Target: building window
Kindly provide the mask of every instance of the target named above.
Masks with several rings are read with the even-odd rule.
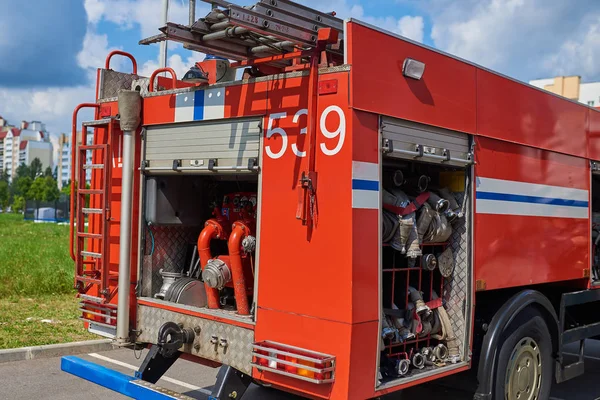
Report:
[[[589,106],[594,106],[595,102],[594,100],[590,100],[592,101],[588,101],[587,104]]]

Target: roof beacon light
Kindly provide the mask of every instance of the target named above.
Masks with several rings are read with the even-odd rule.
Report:
[[[424,74],[425,68],[425,63],[409,58],[405,58],[403,65],[403,75],[409,78],[420,80]]]

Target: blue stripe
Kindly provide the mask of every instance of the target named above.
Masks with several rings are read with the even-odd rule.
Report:
[[[567,199],[553,198],[531,196],[511,194],[488,192],[478,192],[476,194],[476,199],[487,200],[505,201],[514,202],[529,203],[542,204],[562,206],[579,207],[587,208],[589,203],[586,201],[571,200]]]
[[[353,179],[352,182],[352,189],[355,190],[379,191],[379,182],[377,181],[373,181],[357,179]]]
[[[199,90],[195,92],[194,93],[194,120],[203,120],[204,118],[204,97],[205,91],[203,90]]]

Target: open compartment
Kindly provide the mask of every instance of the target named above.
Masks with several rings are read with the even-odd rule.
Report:
[[[470,138],[466,135],[388,118],[382,120],[382,131],[384,142],[381,176],[382,197],[381,220],[381,324],[379,354],[379,388],[399,385],[421,378],[438,374],[465,365],[469,359],[469,325],[472,296],[471,279],[471,185]]]
[[[592,233],[591,237],[592,241],[592,250],[591,281],[594,286],[600,285],[600,255],[599,251],[600,247],[600,170],[596,163],[592,163],[591,188],[591,199],[592,221]]]
[[[257,214],[259,207],[259,172],[258,163],[260,127],[260,119],[230,120],[202,121],[188,124],[166,125],[147,128],[144,139],[144,158],[142,168],[144,175],[141,264],[140,282],[137,295],[147,304],[172,307],[251,321],[256,273]]]

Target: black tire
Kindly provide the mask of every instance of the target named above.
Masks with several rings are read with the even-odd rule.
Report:
[[[511,374],[517,366],[511,358],[522,351],[528,354],[527,350],[519,350],[528,346],[537,345],[535,348],[540,360],[541,382],[537,383],[533,380],[535,385],[539,385],[539,391],[536,397],[533,388],[530,393],[522,392],[519,400],[546,400],[550,397],[553,375],[552,340],[544,318],[537,310],[530,308],[520,313],[504,332],[499,347],[494,383],[494,400],[517,400],[514,392],[510,398],[510,392],[507,387]],[[516,382],[516,375],[512,374],[512,382]],[[522,375],[529,376],[528,372]],[[530,372],[529,367],[525,371]],[[514,388],[520,385],[513,385]]]

